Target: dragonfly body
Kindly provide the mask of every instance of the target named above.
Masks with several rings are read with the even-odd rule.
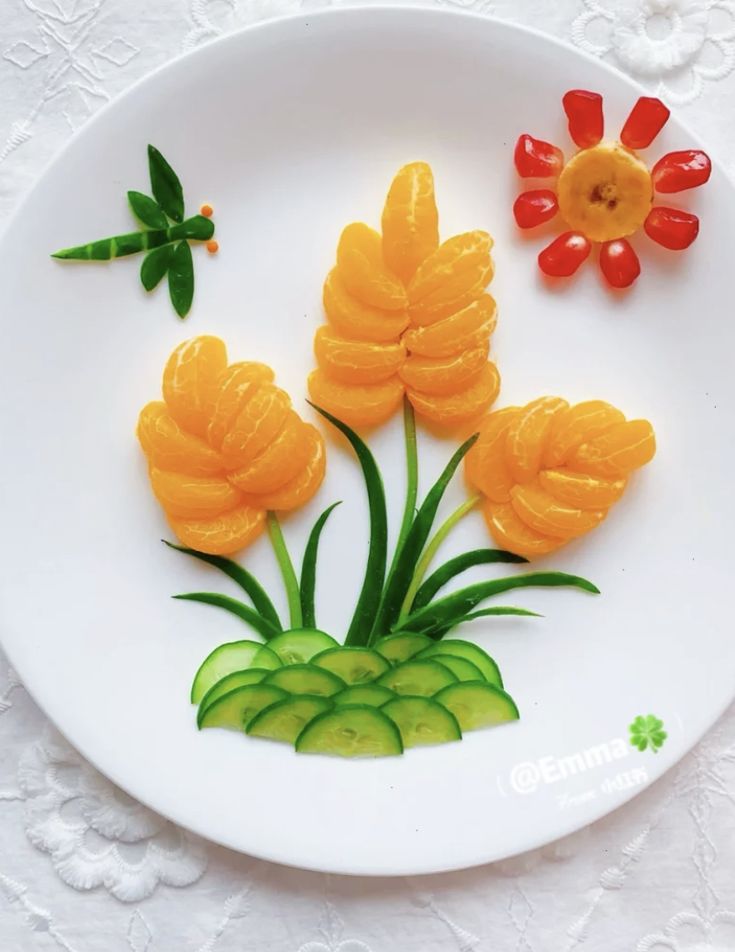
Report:
[[[214,225],[212,220],[201,215],[197,215],[164,229],[155,229],[133,232],[94,241],[87,244],[60,250],[53,254],[54,258],[80,260],[109,260],[154,249],[164,245],[187,239],[207,241],[214,235]]]

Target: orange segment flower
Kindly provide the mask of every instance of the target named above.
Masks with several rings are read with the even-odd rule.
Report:
[[[626,421],[621,411],[602,401],[588,401],[571,406],[559,397],[542,397],[521,408],[511,407],[489,414],[483,422],[478,440],[466,456],[465,475],[470,486],[484,496],[483,511],[490,532],[500,546],[526,558],[547,554],[596,527],[605,519],[611,506],[621,497],[631,472],[649,462],[655,454],[655,437],[651,424],[645,420]]]
[[[619,289],[630,286],[640,274],[640,262],[627,237],[643,229],[650,238],[669,250],[684,250],[696,239],[700,225],[696,216],[682,210],[655,205],[655,193],[674,193],[704,184],[709,178],[712,166],[708,156],[700,150],[667,153],[650,169],[635,151],[649,147],[668,119],[670,110],[658,99],[640,96],[623,126],[619,142],[603,141],[604,126],[602,96],[585,90],[571,90],[562,97],[571,136],[580,150],[565,163],[559,148],[526,134],[519,136],[514,155],[516,170],[522,178],[557,179],[556,188],[538,188],[521,193],[514,203],[514,215],[519,228],[528,229],[560,216],[568,227],[538,255],[539,268],[550,277],[572,276],[589,255],[593,244],[600,244],[599,264],[608,284]]]
[[[351,426],[372,426],[384,422],[399,408],[405,392],[418,413],[434,423],[453,426],[477,416],[496,399],[500,383],[495,365],[488,362],[489,342],[497,319],[494,299],[484,291],[493,276],[490,235],[480,230],[458,235],[440,245],[432,171],[426,163],[413,163],[399,170],[389,190],[382,216],[382,234],[359,222],[346,226],[338,244],[336,266],[325,279],[323,302],[328,323],[317,330],[314,346],[318,368],[309,376],[309,393],[315,402]]]
[[[287,394],[273,383],[274,375],[268,366],[254,362],[228,364],[225,344],[217,337],[201,336],[180,344],[168,359],[163,376],[163,401],[150,402],[140,413],[137,435],[148,460],[151,486],[176,536],[187,546],[211,554],[230,554],[250,544],[264,530],[266,512],[292,510],[306,503],[320,487],[325,472],[325,451],[322,437],[316,429],[299,418]]]

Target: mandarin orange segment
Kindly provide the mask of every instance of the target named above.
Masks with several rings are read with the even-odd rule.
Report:
[[[384,422],[399,408],[404,392],[403,384],[397,376],[385,382],[371,385],[365,384],[355,385],[340,383],[327,377],[322,370],[315,370],[308,377],[308,388],[312,401],[352,427],[373,426]]]
[[[176,472],[193,476],[206,476],[220,474],[223,468],[223,460],[220,454],[198,437],[185,432],[173,418],[164,402],[156,400],[146,405],[140,413],[137,430],[137,434],[144,452],[152,465],[163,470]]]
[[[226,435],[246,403],[261,383],[270,383],[275,378],[272,370],[264,364],[253,362],[240,362],[231,365],[222,372],[217,382],[217,386],[212,395],[212,403],[209,413],[210,422],[207,431],[207,437],[210,444],[219,450]]]
[[[295,411],[291,410],[281,431],[264,451],[249,465],[228,473],[228,479],[243,492],[252,493],[272,492],[292,480],[307,462],[309,447],[308,428]]]
[[[536,484],[515,485],[511,492],[511,504],[518,517],[530,528],[538,533],[569,539],[579,536],[596,527],[607,515],[607,509],[593,510],[567,507],[558,502],[555,498]]]
[[[222,455],[227,469],[238,469],[253,461],[276,437],[284,425],[291,406],[291,400],[284,391],[272,384],[261,384],[246,402],[222,442]]]
[[[450,356],[486,343],[495,329],[497,305],[491,295],[483,294],[480,298],[461,310],[444,319],[432,324],[412,328],[405,333],[403,340],[411,354],[434,358]]]
[[[180,518],[195,519],[208,519],[235,508],[242,502],[242,494],[222,476],[197,477],[183,474],[179,472],[169,472],[151,467],[149,477],[154,494],[161,505],[169,515]]]
[[[407,388],[432,395],[451,395],[471,386],[480,376],[488,358],[489,344],[443,358],[433,358],[411,355],[405,362],[400,371],[400,376]]]
[[[388,270],[383,259],[381,236],[377,232],[362,223],[349,224],[343,231],[337,248],[337,266],[342,280],[349,293],[365,304],[390,311],[404,311],[407,303],[405,290],[400,280]]]
[[[518,516],[510,503],[496,503],[486,499],[483,505],[483,515],[489,530],[496,543],[502,548],[529,559],[554,552],[566,543],[565,539],[540,533],[528,527]]]
[[[480,428],[478,439],[465,457],[465,474],[468,482],[472,488],[480,491],[492,501],[500,503],[509,502],[511,490],[515,483],[505,461],[505,442],[508,429],[521,410],[515,407],[509,407],[488,414]]]
[[[516,482],[523,483],[534,479],[539,470],[555,416],[568,407],[567,401],[557,397],[542,397],[526,405],[517,416],[509,430],[506,439],[506,459],[511,474]]]
[[[417,162],[405,166],[399,170],[390,187],[382,216],[383,254],[387,266],[404,281],[410,281],[419,265],[439,246],[438,213],[435,201],[433,173],[429,165],[423,162]]]
[[[340,382],[356,384],[373,384],[382,382],[394,376],[405,360],[406,352],[404,345],[400,343],[379,344],[361,341],[351,341],[339,335],[327,326],[321,326],[315,334],[314,348],[318,364],[331,379]]]
[[[625,420],[622,412],[604,401],[593,400],[582,402],[570,407],[555,417],[550,438],[547,445],[543,460],[544,466],[555,467],[562,465],[568,457],[581,443],[596,437],[610,427]]]
[[[585,509],[595,509],[610,508],[622,495],[626,486],[626,478],[610,480],[562,469],[540,471],[539,479],[540,486],[563,505]]]
[[[306,457],[307,461],[300,472],[288,482],[273,492],[247,496],[246,498],[252,505],[275,511],[285,511],[297,508],[309,501],[320,487],[324,477],[326,465],[326,452],[323,438],[315,427],[305,423],[307,447]]]
[[[227,365],[227,353],[223,341],[216,337],[200,336],[181,343],[170,356],[163,373],[163,393],[164,399],[174,420],[188,432],[201,437],[206,436],[209,419],[207,414],[213,392],[216,388],[218,377]]]
[[[656,447],[655,436],[651,424],[646,420],[633,420],[614,425],[591,441],[584,443],[575,450],[568,461],[569,468],[589,475],[615,479],[626,475],[649,462],[655,454]]]
[[[496,367],[492,362],[485,362],[477,379],[466,389],[447,395],[433,395],[412,390],[407,391],[408,398],[418,414],[441,426],[452,427],[471,421],[490,406],[497,397],[500,387],[500,376]]]
[[[185,519],[169,516],[169,523],[177,538],[186,546],[208,554],[217,555],[230,555],[252,543],[262,532],[265,526],[265,511],[242,504],[237,508],[214,518],[201,520]]]
[[[482,231],[474,231],[455,236],[446,241],[420,265],[408,287],[409,315],[415,324],[430,324],[454,313],[479,298],[494,274],[490,250],[493,243],[489,234]]]
[[[353,297],[346,287],[336,267],[328,275],[323,288],[323,305],[327,318],[337,332],[348,339],[378,343],[395,343],[408,325],[409,319],[406,309],[388,311],[365,304]]]

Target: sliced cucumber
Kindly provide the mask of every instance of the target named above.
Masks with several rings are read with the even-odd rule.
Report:
[[[332,696],[345,688],[345,682],[331,671],[308,664],[295,664],[283,667],[270,673],[265,683],[274,685],[292,694],[308,694],[324,696]]]
[[[459,681],[485,681],[482,671],[472,662],[465,658],[458,655],[436,653],[429,656],[432,660],[437,661],[453,672],[457,677]]]
[[[296,750],[305,753],[320,753],[348,757],[376,757],[402,754],[403,748],[400,733],[395,723],[377,708],[365,705],[339,707],[333,711],[319,715],[304,728],[295,743]]]
[[[252,718],[266,707],[286,698],[288,694],[279,688],[265,683],[260,683],[239,687],[220,697],[205,709],[200,707],[197,722],[200,729],[212,727],[223,727],[244,731]]]
[[[476,683],[462,682],[443,689],[435,696],[435,700],[440,703],[453,713],[463,731],[492,726],[518,719],[520,715],[514,701],[504,690],[488,683]]]
[[[374,645],[374,649],[393,664],[397,664],[407,660],[422,650],[436,643],[427,636],[417,632],[404,632],[380,638]]]
[[[428,658],[421,660],[410,660],[390,670],[380,677],[378,683],[389,688],[399,695],[431,696],[443,688],[458,681],[457,676],[451,671],[440,663]]]
[[[442,743],[450,741],[461,740],[463,734],[453,713],[432,698],[404,696],[390,701],[380,709],[397,725],[400,732],[404,748]]]
[[[431,657],[437,654],[450,654],[464,658],[478,667],[487,681],[502,688],[504,684],[497,664],[484,650],[474,643],[459,639],[447,638],[434,643],[429,647],[423,650],[420,655],[421,658]]]
[[[334,704],[338,707],[358,704],[379,707],[396,697],[395,693],[388,688],[375,683],[360,685],[352,685],[332,697]]]
[[[251,667],[274,669],[281,666],[281,662],[277,654],[261,643],[245,640],[223,644],[214,649],[202,663],[195,676],[191,690],[191,703],[199,703],[210,688],[228,674]]]
[[[209,689],[202,699],[199,707],[203,710],[220,697],[239,687],[260,682],[271,672],[265,668],[250,668],[234,672],[225,676]]]
[[[330,671],[342,678],[348,685],[372,682],[385,672],[390,669],[390,664],[381,654],[368,648],[347,646],[327,649],[312,659],[312,664]]]
[[[329,648],[335,648],[338,644],[334,638],[322,631],[315,629],[291,629],[280,634],[270,640],[268,644],[269,648],[277,654],[284,665],[302,664],[310,661],[313,656]]]
[[[262,737],[291,744],[295,743],[296,739],[307,724],[311,722],[316,716],[332,709],[332,701],[326,697],[314,695],[296,695],[277,702],[260,711],[248,724],[247,733],[254,736]]]

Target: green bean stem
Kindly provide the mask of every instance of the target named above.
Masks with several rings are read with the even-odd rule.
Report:
[[[290,617],[290,624],[292,628],[301,628],[303,623],[299,582],[276,514],[270,510],[267,515],[268,534],[281,572],[287,597]]]
[[[405,505],[401,524],[394,554],[389,574],[392,574],[399,556],[411,527],[416,513],[416,505],[418,490],[418,457],[415,415],[413,407],[408,397],[404,395],[403,413],[407,479]]]
[[[201,215],[196,215],[179,224],[163,229],[157,229],[134,232],[103,239],[83,245],[57,251],[52,257],[60,259],[87,260],[109,260],[153,249],[171,243],[189,239],[204,241],[209,240],[214,233],[214,224],[212,220]]]

